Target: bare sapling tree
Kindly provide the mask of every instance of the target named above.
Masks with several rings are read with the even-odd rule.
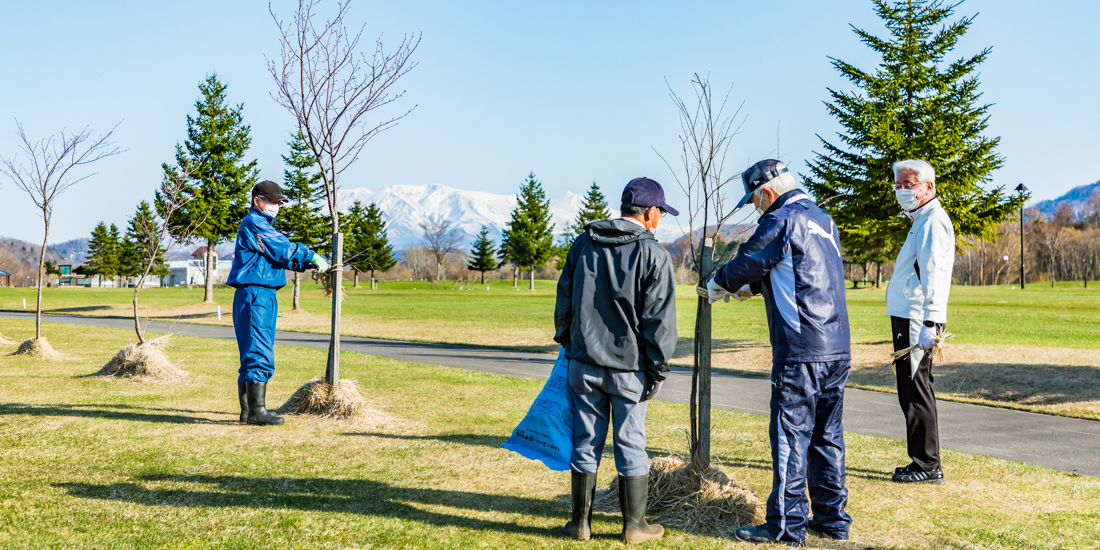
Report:
[[[134,290],[133,307],[134,328],[140,344],[145,344],[147,340],[139,312],[139,303],[140,293],[150,273],[166,252],[191,239],[196,229],[202,224],[204,220],[192,220],[190,225],[184,228],[176,228],[174,237],[171,232],[173,215],[187,204],[191,199],[185,188],[192,172],[192,166],[189,162],[166,174],[156,194],[156,207],[159,218],[134,218],[134,228],[140,235],[146,249],[140,251],[143,268]]]
[[[731,204],[726,187],[740,175],[726,176],[724,172],[727,153],[744,120],[740,113],[743,103],[727,116],[726,109],[732,86],[720,102],[716,102],[709,80],[696,73],[692,81],[695,101],[685,100],[669,87],[670,96],[677,108],[681,125],[679,161],[676,168],[661,155],[677,183],[686,195],[688,224],[686,230],[691,258],[698,275],[698,286],[704,290],[714,271],[713,260],[714,238],[736,211],[732,206],[741,195],[734,196]],[[690,398],[690,424],[689,445],[693,468],[701,472],[710,466],[711,320],[711,306],[707,299],[700,296],[697,301],[697,313],[695,327],[692,391]]]
[[[444,279],[443,267],[453,251],[457,250],[463,238],[462,233],[455,228],[455,222],[449,219],[441,218],[429,218],[420,224],[427,247],[435,263],[435,274],[431,288],[436,289],[436,282]]]
[[[20,141],[19,152],[14,155],[2,157],[1,171],[10,178],[17,187],[27,193],[41,213],[44,223],[43,241],[39,259],[35,338],[35,343],[42,338],[42,300],[45,277],[45,258],[52,216],[56,199],[73,186],[91,177],[96,173],[79,173],[83,167],[121,152],[111,139],[117,125],[105,134],[95,137],[87,127],[77,132],[69,132],[63,129],[57,134],[33,142],[27,135],[22,125],[16,119],[17,133]]]
[[[395,49],[386,51],[380,37],[369,51],[359,48],[365,24],[350,32],[345,22],[349,3],[338,2],[335,16],[322,22],[315,10],[319,3],[315,0],[299,0],[297,10],[286,24],[279,19],[269,4],[269,11],[280,32],[280,55],[278,60],[268,60],[267,65],[277,87],[272,97],[293,115],[310,150],[317,159],[332,225],[332,325],[326,383],[335,386],[339,381],[340,305],[342,274],[342,250],[337,206],[339,175],[357,160],[365,145],[379,133],[394,126],[411,112],[412,108],[394,116],[374,117],[373,112],[400,99],[406,92],[395,87],[399,80],[417,65],[411,58],[422,39],[417,35],[405,35]]]

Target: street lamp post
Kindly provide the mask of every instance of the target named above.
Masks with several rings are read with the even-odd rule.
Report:
[[[1025,287],[1026,283],[1025,266],[1025,256],[1024,225],[1025,221],[1024,216],[1024,206],[1021,202],[1019,219],[1020,225],[1021,251],[1020,268],[1020,287],[1022,291]],[[1024,184],[1020,183],[1015,190],[1022,194],[1027,192],[1028,190]]]

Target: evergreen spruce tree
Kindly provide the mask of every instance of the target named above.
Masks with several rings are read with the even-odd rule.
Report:
[[[371,289],[376,289],[376,272],[386,272],[395,266],[397,262],[393,252],[393,247],[388,241],[387,229],[382,210],[373,201],[367,208],[365,213],[362,233],[363,237],[363,257],[355,262],[358,268],[364,271],[369,271],[371,275]]]
[[[484,284],[484,278],[485,272],[497,269],[497,262],[495,246],[493,242],[489,237],[489,232],[487,226],[482,226],[481,230],[472,245],[471,257],[467,265],[469,270],[481,272],[481,284]]]
[[[292,243],[303,245],[312,250],[317,251],[327,244],[331,226],[329,219],[321,210],[326,194],[319,170],[312,173],[308,170],[316,166],[316,159],[305,142],[303,134],[299,130],[290,141],[290,155],[281,157],[290,168],[284,171],[283,193],[291,203],[282,206],[275,222],[275,227],[285,234]],[[300,310],[300,290],[301,274],[294,271],[292,295],[293,310]]]
[[[521,187],[508,227],[503,233],[501,246],[502,256],[511,261],[517,270],[526,269],[530,271],[530,290],[534,290],[534,270],[548,261],[553,255],[555,250],[553,240],[553,226],[550,222],[550,204],[540,184],[532,172]]]
[[[258,177],[257,161],[245,161],[245,155],[251,144],[250,127],[243,123],[243,103],[231,108],[227,103],[227,87],[214,74],[199,85],[200,96],[195,105],[198,116],[187,115],[187,138],[182,146],[177,144],[175,161],[178,166],[191,165],[190,182],[184,193],[189,202],[172,217],[172,234],[178,236],[186,232],[187,227],[198,224],[193,236],[207,245],[204,302],[213,302],[214,252],[216,245],[234,238],[240,223],[250,208],[250,192]],[[176,168],[164,163],[163,169],[169,177],[176,173]]]
[[[357,199],[351,206],[348,211],[339,217],[340,232],[344,234],[344,258],[345,264],[351,266],[354,272],[354,283],[353,288],[358,288],[358,276],[361,270],[358,262],[368,254],[368,244],[366,236],[366,210]]]
[[[110,228],[101,222],[93,229],[85,269],[86,274],[100,277],[100,282],[105,277],[113,279],[118,272],[119,235],[117,227],[112,224]]]
[[[1005,162],[994,150],[1000,140],[982,135],[988,126],[988,104],[981,103],[977,67],[987,59],[990,48],[947,64],[944,60],[971,26],[974,17],[948,22],[957,4],[936,0],[872,1],[890,36],[882,39],[864,30],[854,29],[860,39],[883,58],[876,72],[870,73],[835,58],[832,65],[858,88],[851,93],[829,89],[833,102],[826,104],[828,112],[837,118],[843,128],[836,144],[818,136],[825,151],[816,153],[804,182],[838,224],[847,263],[891,262],[903,242],[910,224],[902,218],[894,196],[892,162],[913,158],[927,160],[936,170],[936,193],[953,222],[957,238],[973,237],[985,240],[994,238],[998,223],[1011,218],[1026,197],[1006,195],[1003,186],[987,191],[980,186],[991,181],[991,173]]]
[[[166,251],[159,242],[154,242],[159,233],[150,234],[150,229],[159,227],[151,205],[143,200],[139,205],[135,214],[129,221],[129,225],[121,243],[119,256],[120,274],[125,277],[137,277],[142,274],[150,257],[155,253],[155,262],[149,274],[161,277],[168,276],[169,270],[164,255]]]
[[[595,181],[593,181],[582,206],[570,228],[575,235],[579,235],[584,232],[584,226],[593,221],[609,219],[611,215],[606,198],[601,192]]]

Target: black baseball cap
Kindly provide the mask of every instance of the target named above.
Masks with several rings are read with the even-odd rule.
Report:
[[[290,201],[282,194],[281,187],[276,183],[269,180],[265,180],[258,183],[252,190],[252,197],[254,198],[258,196],[264,198],[266,202],[272,202],[284,204]]]
[[[673,215],[678,217],[679,212],[665,202],[665,195],[662,186],[654,180],[644,177],[640,177],[632,180],[628,183],[623,192],[621,201],[622,203],[647,208],[652,207],[656,207]]]
[[[767,159],[758,162],[746,170],[742,174],[742,178],[745,189],[745,194],[735,207],[740,208],[748,202],[753,192],[780,175],[789,171],[785,166],[781,166],[781,162],[773,159]]]

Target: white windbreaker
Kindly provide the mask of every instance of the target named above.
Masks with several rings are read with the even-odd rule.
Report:
[[[916,342],[923,322],[946,323],[948,304],[955,252],[955,237],[951,220],[936,197],[913,212],[903,212],[902,215],[911,218],[913,224],[895,262],[894,270],[886,291],[887,316],[910,319],[910,342]],[[914,374],[923,354],[919,349],[910,354],[912,370]]]

